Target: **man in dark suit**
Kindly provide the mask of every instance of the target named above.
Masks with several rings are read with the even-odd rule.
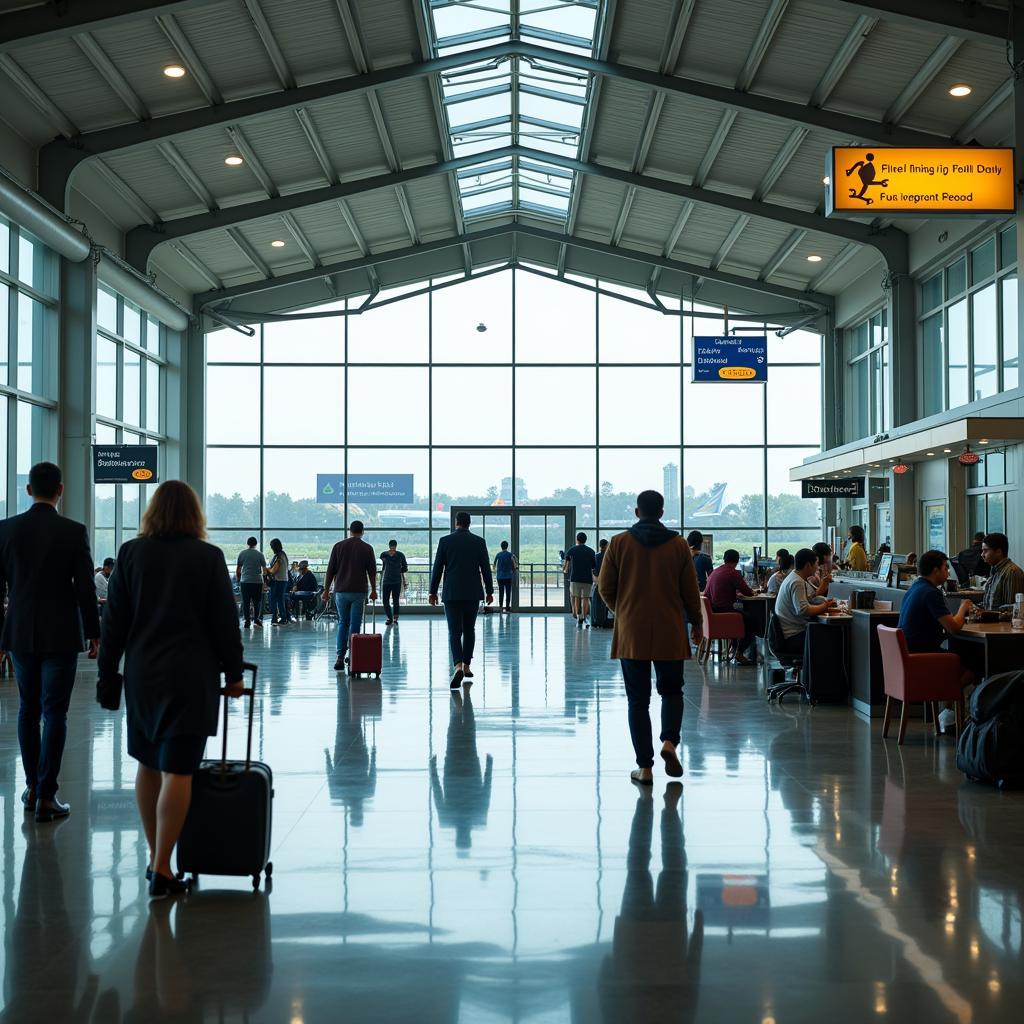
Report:
[[[489,556],[484,539],[469,532],[470,514],[460,511],[456,517],[456,530],[439,541],[431,576],[429,603],[435,607],[438,602],[438,590],[443,576],[443,587],[441,595],[448,625],[450,647],[455,670],[450,685],[450,689],[459,689],[464,678],[470,680],[473,676],[470,666],[475,646],[475,626],[479,605],[486,587],[486,602],[489,606],[493,601],[493,582]]]
[[[29,510],[0,523],[0,647],[11,654],[21,699],[18,732],[27,785],[21,801],[42,823],[67,816],[71,808],[57,799],[58,776],[66,738],[66,719],[79,656],[88,637],[90,657],[96,657],[100,632],[93,563],[85,526],[59,515],[56,507],[63,493],[60,468],[45,461],[31,468],[27,490],[34,502]],[[10,606],[4,614],[1,597],[6,590]]]

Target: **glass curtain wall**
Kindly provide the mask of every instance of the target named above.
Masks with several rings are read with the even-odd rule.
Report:
[[[891,419],[889,342],[887,326],[887,311],[883,308],[847,332],[848,423],[847,438],[852,441],[886,431],[891,427]]]
[[[119,295],[101,284],[97,293],[96,382],[96,444],[155,444],[162,447],[163,431],[164,342],[162,324]],[[99,564],[106,557],[114,556],[121,543],[137,534],[141,514],[155,485],[95,485],[95,525],[93,549]],[[160,452],[158,465],[163,465]]]
[[[29,470],[35,462],[57,459],[57,340],[59,309],[59,258],[28,233],[0,217],[0,518],[25,510],[31,502],[25,490]]]
[[[426,564],[455,504],[504,506],[571,505],[592,543],[631,524],[637,491],[653,487],[665,493],[669,524],[713,533],[716,556],[727,547],[797,547],[820,538],[820,502],[802,500],[787,471],[821,448],[820,335],[797,332],[781,340],[770,332],[768,385],[691,384],[692,334],[722,334],[722,311],[703,309],[696,318],[663,315],[641,293],[605,284],[612,296],[523,269],[504,270],[417,295],[379,294],[374,308],[359,315],[264,324],[251,339],[229,329],[207,334],[206,504],[212,538],[232,561],[250,534],[258,537],[264,551],[277,535],[292,559],[324,560],[349,519],[362,519],[378,552],[393,537],[412,562]],[[373,493],[374,480],[398,487],[389,499]],[[732,323],[730,329],[757,330],[763,325]],[[345,309],[342,303],[309,312]]]

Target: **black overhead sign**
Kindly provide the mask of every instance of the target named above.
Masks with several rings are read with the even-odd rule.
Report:
[[[858,477],[845,479],[806,479],[802,481],[802,498],[861,498],[865,496],[865,479]]]
[[[94,484],[123,484],[158,483],[157,464],[158,447],[154,445],[119,445],[113,446],[93,445]]]

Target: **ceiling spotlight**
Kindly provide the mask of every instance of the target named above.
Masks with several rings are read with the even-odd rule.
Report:
[[[224,161],[226,165],[234,167],[242,165],[244,162],[242,157],[236,154],[233,154],[226,157]]]
[[[812,254],[807,256],[807,262],[817,263],[821,262],[823,258],[822,256],[816,254]]]
[[[971,86],[965,83],[957,83],[950,87],[949,94],[954,97],[960,98],[965,97],[971,94],[972,90]]]
[[[952,452],[952,449],[948,448],[944,448],[943,451],[944,453],[948,453],[947,454]]]
[[[179,79],[184,77],[186,73],[186,69],[183,66],[175,64],[165,66],[162,70],[165,76],[174,79]]]
[[[286,243],[282,240],[273,240],[270,245],[275,248],[283,248]]]
[[[822,180],[823,184],[827,186],[831,184],[831,179],[829,176],[825,176]]]
[[[934,457],[935,452],[928,452],[926,453],[928,457]]]
[[[988,444],[989,440],[986,438],[980,438],[979,441],[980,444]]]

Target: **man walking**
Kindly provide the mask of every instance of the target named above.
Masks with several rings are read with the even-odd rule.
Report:
[[[0,649],[10,652],[20,695],[18,734],[27,785],[21,800],[27,811],[34,810],[36,821],[47,822],[68,816],[71,808],[57,799],[58,778],[66,737],[66,719],[79,657],[87,637],[90,657],[97,655],[100,627],[92,561],[86,527],[60,515],[56,507],[63,493],[60,468],[45,461],[30,468],[27,491],[34,502],[28,511],[0,523]],[[5,616],[2,602],[5,591],[10,602]]]
[[[513,587],[515,574],[518,570],[518,561],[509,549],[509,542],[504,540],[500,544],[501,549],[495,557],[493,565],[499,590],[499,611],[510,613]]]
[[[664,513],[664,499],[657,491],[644,491],[637,497],[637,522],[627,531],[612,538],[597,581],[600,595],[615,615],[611,657],[620,659],[628,702],[628,722],[638,767],[630,778],[641,785],[653,785],[654,754],[649,710],[653,663],[657,689],[661,699],[661,755],[670,778],[684,774],[678,755],[683,711],[684,662],[691,656],[684,625],[684,615],[690,619],[692,641],[698,644],[701,634],[700,597],[691,552],[685,539],[659,522]]]
[[[479,603],[484,596],[482,590],[486,590],[486,605],[493,603],[493,578],[485,540],[469,531],[471,519],[467,512],[459,512],[456,516],[456,529],[439,540],[431,576],[429,603],[435,607],[438,603],[438,592],[443,577],[441,596],[447,621],[451,654],[454,668],[450,689],[459,689],[464,679],[473,679],[473,674],[470,668],[475,646],[475,627]]]
[[[386,615],[386,624],[390,625],[399,619],[400,596],[404,586],[408,565],[405,555],[399,551],[397,540],[390,540],[387,551],[381,552],[381,580],[384,610]]]
[[[236,578],[238,582],[245,628],[249,628],[251,620],[257,629],[262,627],[263,581],[267,566],[263,553],[257,549],[258,541],[256,537],[248,537],[247,548],[239,553],[236,565]]]
[[[372,547],[363,540],[364,527],[361,521],[353,520],[349,528],[350,538],[336,543],[332,549],[324,582],[324,601],[330,600],[332,582],[334,586],[334,601],[338,619],[335,671],[340,673],[348,660],[347,653],[350,634],[359,633],[368,590],[371,602],[376,600],[376,561]]]
[[[587,536],[583,531],[576,535],[577,543],[565,553],[564,570],[569,575],[570,594],[573,613],[577,629],[589,628],[589,594],[594,581],[594,574],[597,564],[597,556],[593,549],[586,544]]]

